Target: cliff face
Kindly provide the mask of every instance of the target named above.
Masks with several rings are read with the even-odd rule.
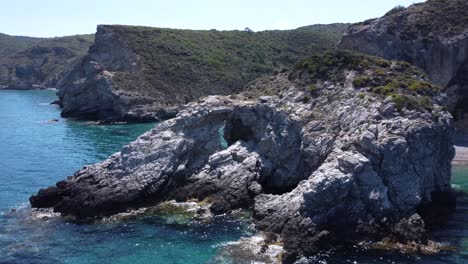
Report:
[[[453,140],[453,124],[451,116],[443,107],[444,99],[438,88],[426,82],[421,72],[405,63],[386,61],[378,58],[346,52],[338,52],[313,57],[300,61],[293,70],[257,80],[245,93],[237,96],[212,96],[191,103],[173,119],[163,122],[101,163],[86,167],[55,186],[42,190],[30,199],[32,207],[53,207],[56,212],[81,219],[104,216],[170,200],[209,199],[212,213],[221,214],[239,208],[253,209],[256,229],[277,234],[282,238],[286,252],[283,263],[292,263],[298,255],[312,255],[322,248],[367,239],[381,239],[388,236],[403,242],[410,241],[425,243],[426,226],[453,210],[454,199],[450,185],[451,161],[454,155]]]
[[[0,59],[0,89],[36,89],[55,88],[59,80],[70,70],[72,65],[78,61],[85,54],[92,42],[92,36],[85,35],[75,36],[47,39],[34,39],[26,38],[14,39],[17,41],[3,41],[0,45],[1,51],[5,53]],[[18,46],[13,49],[12,45]],[[22,47],[26,49],[18,50]]]
[[[468,95],[468,2],[464,0],[428,0],[427,2],[413,5],[407,8],[398,8],[391,11],[384,17],[355,24],[348,29],[339,46],[340,48],[354,50],[390,59],[404,60],[421,68],[428,74],[432,82],[446,89],[449,98],[448,107],[457,120],[467,118],[468,108],[466,102]]]
[[[238,92],[250,81],[262,75],[289,67],[298,59],[312,53],[322,51],[334,46],[347,25],[343,24],[310,26],[289,31],[268,31],[262,32],[240,31],[207,31],[177,30],[156,28],[102,25],[98,27],[95,44],[91,48],[88,54],[59,85],[59,97],[64,107],[63,116],[112,121],[123,120],[145,120],[166,119],[175,115],[176,107],[206,95],[215,94],[225,95]]]

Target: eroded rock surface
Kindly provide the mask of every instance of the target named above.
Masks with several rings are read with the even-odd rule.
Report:
[[[389,236],[399,241],[415,241],[424,243],[427,226],[438,213],[445,215],[453,209],[454,201],[450,185],[451,161],[454,155],[452,116],[442,107],[443,97],[440,92],[431,90],[432,96],[424,96],[403,87],[392,91],[400,94],[382,95],[373,90],[382,76],[371,73],[384,71],[387,77],[401,71],[397,63],[382,63],[378,59],[355,54],[338,52],[314,60],[334,58],[338,62],[328,65],[328,73],[333,72],[334,81],[324,80],[322,72],[314,72],[309,66],[313,65],[313,59],[292,71],[257,81],[249,92],[238,96],[211,96],[189,104],[176,118],[163,122],[101,163],[86,167],[55,186],[42,190],[30,200],[33,207],[53,207],[56,212],[81,218],[103,216],[169,200],[209,199],[212,204],[210,210],[217,215],[238,208],[253,208],[256,227],[260,230],[280,235],[285,251],[283,262],[291,264],[299,255],[310,255],[325,247],[365,239],[381,239]],[[368,85],[363,85],[355,80],[364,74],[369,78]],[[416,81],[424,78],[415,71],[408,72]],[[415,104],[422,97],[425,105]],[[269,91],[271,95],[257,97]]]
[[[447,89],[447,94],[450,100],[448,104],[449,109],[457,120],[468,119],[468,108],[466,102],[468,95],[468,23],[466,19],[468,15],[468,2],[464,0],[449,0],[445,1],[435,0],[429,0],[425,2],[413,5],[407,8],[398,8],[391,11],[383,17],[356,24],[350,27],[343,37],[339,47],[343,49],[348,49],[382,57],[388,59],[404,60],[423,69],[429,76],[432,82]]]

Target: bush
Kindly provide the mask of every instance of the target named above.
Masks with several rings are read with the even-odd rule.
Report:
[[[353,81],[353,86],[356,88],[360,88],[364,87],[370,82],[370,78],[367,76],[357,76]]]
[[[373,88],[372,91],[377,94],[388,95],[396,93],[396,89],[389,86],[380,86]]]
[[[416,108],[417,107],[417,103],[415,103],[414,99],[405,95],[397,94],[392,94],[391,96],[393,100],[396,105],[398,111],[402,111],[403,108],[407,108],[408,110],[412,110]]]
[[[360,62],[359,67],[360,67],[364,69],[368,69],[371,65],[372,64],[368,61],[370,60],[365,59]]]
[[[380,69],[375,69],[374,72],[377,76],[382,77],[386,75],[384,70]]]
[[[413,92],[420,94],[429,94],[433,92],[435,88],[429,83],[424,81],[414,81],[409,85],[408,89]]]
[[[398,5],[396,6],[386,13],[385,16],[387,16],[395,14],[400,12],[406,9],[405,7],[401,5]]]
[[[310,93],[315,94],[319,89],[319,87],[315,84],[311,84],[307,86],[307,89]]]
[[[411,68],[411,64],[407,62],[403,61],[399,61],[395,64],[397,65],[397,70],[404,71],[410,68]]]
[[[420,96],[422,97],[418,97],[417,101],[419,105],[426,109],[430,111],[433,109],[433,104],[430,98],[426,96]]]
[[[383,59],[378,59],[377,61],[376,59],[376,64],[381,67],[386,68],[390,67],[391,65],[392,64],[388,61]]]

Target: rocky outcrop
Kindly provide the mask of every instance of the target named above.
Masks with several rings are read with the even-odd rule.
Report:
[[[0,59],[0,89],[40,89],[53,88],[57,87],[57,82],[64,77],[66,73],[72,69],[72,65],[83,57],[92,42],[92,36],[86,35],[79,35],[65,37],[46,39],[33,39],[16,37],[14,44],[20,47],[24,46],[28,47],[22,50],[1,56]],[[2,52],[14,51],[18,49],[9,46],[13,45],[11,41],[7,43],[0,42],[0,48]]]
[[[167,119],[175,116],[179,106],[206,95],[226,95],[238,92],[250,81],[262,75],[291,66],[298,58],[327,49],[336,44],[347,25],[341,24],[311,26],[288,31],[268,31],[264,32],[240,31],[202,31],[107,25],[98,26],[95,43],[90,49],[88,54],[74,69],[71,73],[59,82],[59,98],[64,108],[62,116],[105,121],[142,121]],[[264,45],[267,41],[270,45]]]
[[[382,94],[380,83],[387,78],[401,77],[407,81],[422,82],[421,72],[411,67],[402,69],[398,63],[346,52],[337,52],[301,61],[292,71],[256,81],[250,90],[239,96],[211,96],[189,104],[173,119],[163,122],[101,163],[85,167],[67,179],[41,191],[30,199],[32,207],[52,207],[63,215],[84,218],[104,216],[170,200],[185,201],[191,199],[210,200],[210,211],[218,215],[239,208],[248,208],[254,210],[254,221],[258,230],[279,235],[285,250],[283,263],[291,263],[300,255],[310,255],[325,247],[367,239],[378,240],[388,236],[400,242],[413,241],[424,243],[427,227],[439,216],[446,215],[453,209],[454,201],[450,184],[451,160],[454,155],[452,117],[443,107],[444,96],[436,90],[415,91],[401,87]]]
[[[466,103],[468,96],[468,37],[468,2],[464,0],[429,0],[423,3],[413,5],[407,8],[396,8],[383,17],[356,24],[350,27],[345,34],[339,46],[340,48],[353,50],[390,59],[404,60],[421,68],[428,74],[432,82],[445,88],[450,100],[448,104],[449,109],[457,120],[468,118],[468,107]]]

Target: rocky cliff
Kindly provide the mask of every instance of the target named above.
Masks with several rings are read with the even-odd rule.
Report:
[[[107,25],[98,26],[95,43],[90,49],[88,54],[59,85],[59,96],[64,108],[62,114],[67,117],[110,121],[127,120],[136,120],[140,121],[160,119],[166,119],[175,115],[177,106],[181,105],[206,95],[225,95],[239,92],[246,84],[259,76],[282,70],[290,66],[300,58],[316,52],[331,48],[336,44],[348,25],[342,24],[311,26],[288,31],[266,31],[262,32],[244,31],[202,31]]]
[[[428,74],[432,82],[445,88],[450,100],[448,105],[456,120],[467,119],[468,107],[466,103],[468,95],[468,0],[429,0],[423,3],[413,5],[407,8],[396,8],[381,18],[370,20],[353,25],[348,29],[339,46],[340,48],[354,50],[390,59],[404,60],[421,68]]]
[[[56,212],[81,219],[105,216],[174,199],[180,201],[196,198],[209,201],[214,214],[226,213],[240,207],[253,210],[256,229],[280,235],[285,251],[283,263],[291,263],[300,255],[310,255],[334,245],[366,240],[378,240],[387,237],[403,242],[412,241],[424,243],[427,238],[425,233],[430,224],[454,210],[454,199],[450,185],[451,161],[454,155],[452,117],[443,107],[445,98],[438,88],[427,82],[422,72],[406,63],[388,61],[374,57],[347,52],[338,52],[315,56],[301,61],[290,71],[256,80],[244,94],[233,96],[210,96],[191,103],[173,119],[163,122],[101,163],[85,167],[67,179],[32,196],[30,200],[33,207],[53,207]]]
[[[0,89],[36,89],[55,88],[59,80],[64,77],[67,72],[71,70],[73,65],[79,61],[86,53],[93,41],[93,36],[89,35],[78,35],[74,36],[45,39],[5,36],[0,36]]]

